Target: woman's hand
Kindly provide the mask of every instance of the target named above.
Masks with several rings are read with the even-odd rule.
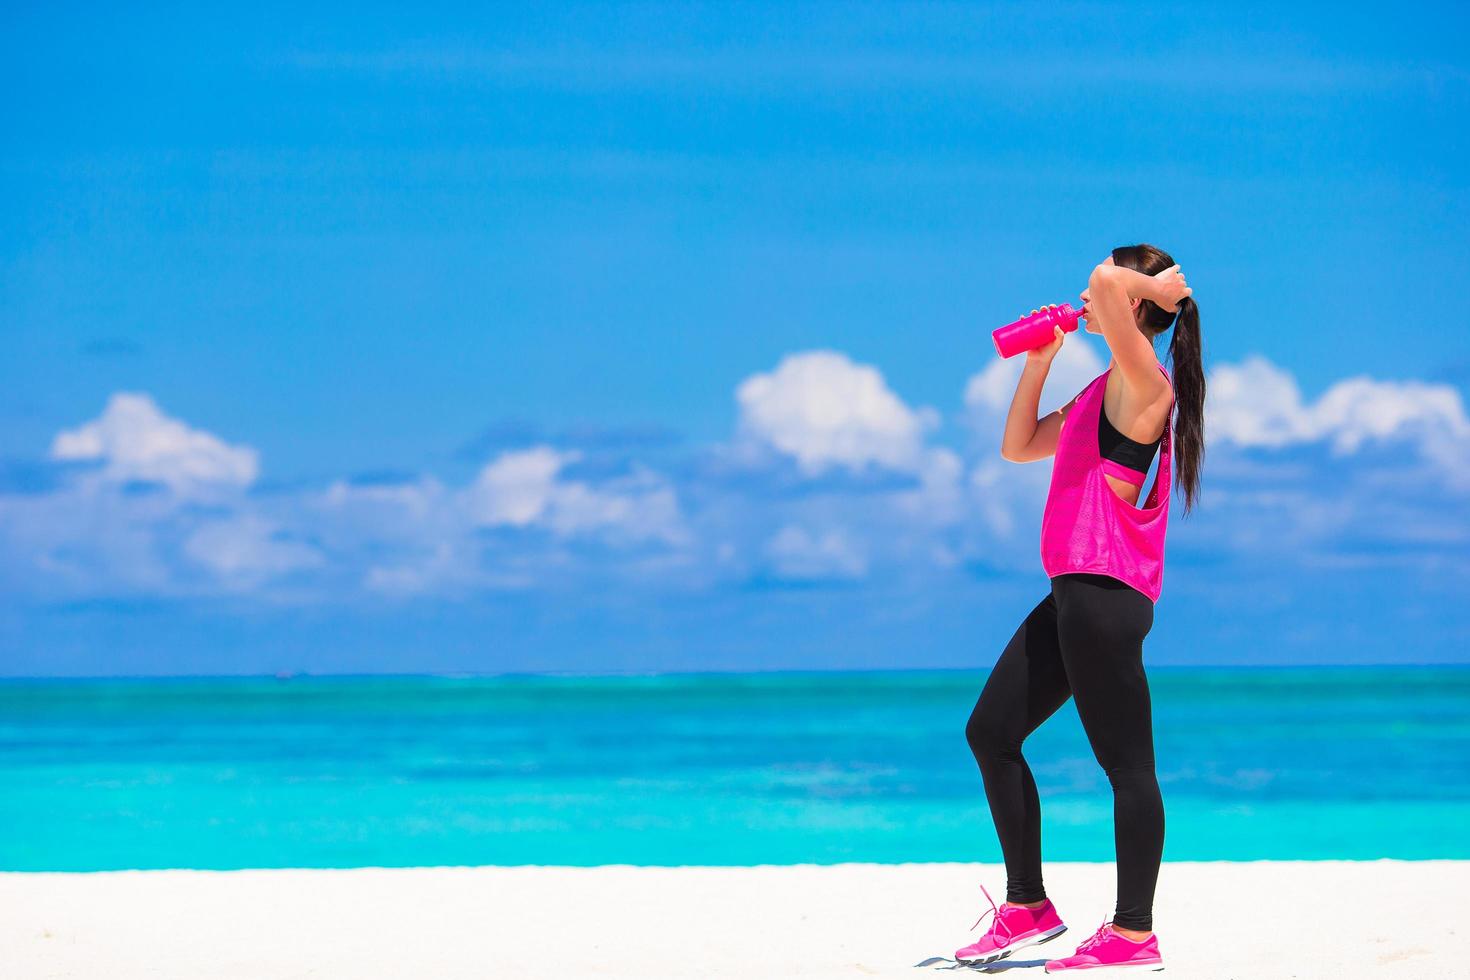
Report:
[[[1054,340],[1043,347],[1027,351],[1027,361],[1031,363],[1037,363],[1048,366],[1063,345],[1065,334],[1061,327],[1057,325],[1054,329]],[[1057,304],[1049,304],[1045,309],[1055,308]],[[1032,310],[1032,315],[1037,314],[1040,310]]]
[[[1162,309],[1171,312],[1177,312],[1179,302],[1184,298],[1192,295],[1192,290],[1187,284],[1179,265],[1176,264],[1154,275],[1157,297],[1155,301]]]

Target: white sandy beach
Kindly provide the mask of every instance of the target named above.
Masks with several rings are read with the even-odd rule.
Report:
[[[794,977],[816,978],[953,976],[915,965],[961,946],[985,904],[978,881],[1000,898],[1004,879],[1000,866],[948,864],[854,865],[738,868],[450,868],[0,874],[0,975],[7,979],[74,978],[203,980],[207,978],[555,978]],[[1470,861],[1168,862],[1162,870],[1154,919],[1168,976],[1184,978],[1433,978],[1470,976]],[[1110,912],[1115,872],[1111,864],[1048,864],[1048,890],[1071,929],[1052,943],[1023,952],[990,972],[1043,977],[1042,961],[1070,953]]]

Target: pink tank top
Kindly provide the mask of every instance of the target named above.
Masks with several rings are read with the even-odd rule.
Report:
[[[1070,572],[1091,572],[1112,576],[1130,585],[1156,602],[1161,592],[1166,528],[1171,492],[1171,459],[1173,406],[1162,438],[1156,479],[1142,507],[1127,503],[1108,483],[1098,445],[1098,429],[1110,368],[1091,382],[1082,392],[1061,427],[1041,529],[1041,554],[1043,567],[1048,577]],[[1170,373],[1159,365],[1172,387]]]

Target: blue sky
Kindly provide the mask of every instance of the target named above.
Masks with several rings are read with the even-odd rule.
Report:
[[[68,674],[297,670],[616,670],[988,665],[1045,588],[1035,542],[1049,464],[1003,464],[997,426],[1015,376],[990,351],[989,330],[1040,303],[1071,300],[1113,245],[1148,240],[1174,253],[1197,290],[1211,387],[1203,502],[1187,520],[1176,498],[1164,591],[1147,655],[1155,663],[1450,662],[1470,650],[1470,454],[1466,167],[1461,146],[1470,93],[1463,9],[1450,5],[1355,11],[1330,6],[922,5],[597,5],[535,9],[338,9],[8,10],[0,44],[6,142],[0,173],[0,673]],[[1042,409],[1060,404],[1107,363],[1100,337],[1076,337],[1060,356]]]

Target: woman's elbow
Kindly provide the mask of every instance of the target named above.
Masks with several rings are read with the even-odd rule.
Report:
[[[1092,271],[1089,277],[1089,289],[1097,289],[1111,280],[1116,266],[1103,263],[1096,266]]]

